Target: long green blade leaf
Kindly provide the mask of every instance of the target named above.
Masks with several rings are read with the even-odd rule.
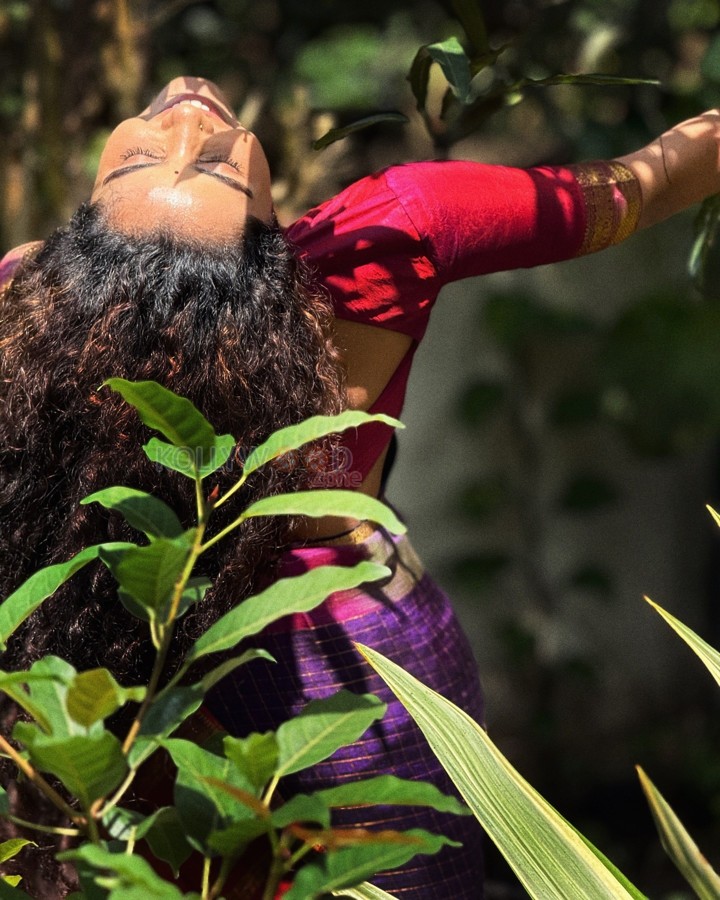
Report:
[[[359,646],[360,651],[407,708],[425,735],[431,747],[483,827],[499,848],[530,895],[537,900],[566,900],[577,897],[587,900],[641,900],[644,895],[615,875],[577,835],[575,831],[512,767],[493,744],[483,729],[464,712],[375,651]]]
[[[332,592],[351,589],[365,583],[387,577],[391,572],[385,567],[364,561],[353,567],[324,566],[292,578],[281,579],[259,594],[247,599],[216,622],[193,645],[186,658],[186,666],[207,655],[232,648],[244,639],[257,633],[277,619],[290,614],[309,611],[320,603]]]
[[[311,490],[264,498],[252,504],[245,511],[244,518],[269,515],[304,515],[312,517],[339,516],[372,521],[382,526],[393,534],[404,534],[407,528],[389,507],[372,497],[352,490]]]
[[[715,680],[720,686],[720,653],[702,639],[693,631],[676,618],[645,596],[646,600],[690,647],[702,661]]]
[[[99,556],[101,550],[121,550],[136,546],[128,543],[118,542],[90,546],[82,550],[68,561],[52,565],[42,569],[31,576],[4,601],[0,605],[0,649],[5,649],[8,638],[32,613],[38,606],[79,570]]]
[[[669,857],[701,900],[716,900],[720,895],[720,878],[703,855],[673,810],[643,770],[638,766],[638,775],[649,805],[664,848]]]
[[[366,116],[349,124],[331,129],[313,142],[313,150],[320,150],[352,134],[384,122],[390,122],[404,124],[410,120],[403,114],[398,112],[385,112]]]
[[[349,900],[394,900],[393,896],[379,888],[366,882],[357,886],[357,887],[340,891],[333,891],[331,896],[344,897],[349,898]]]

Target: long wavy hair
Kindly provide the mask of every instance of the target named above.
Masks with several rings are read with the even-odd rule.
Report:
[[[221,433],[230,432],[238,439],[236,458],[241,458],[274,430],[314,414],[339,412],[343,404],[342,370],[330,334],[331,311],[277,227],[250,220],[242,237],[232,246],[204,246],[163,233],[132,236],[111,229],[98,205],[86,205],[49,238],[35,259],[26,263],[0,301],[0,599],[39,567],[69,558],[83,547],[100,541],[138,539],[119,516],[78,502],[90,492],[118,483],[151,491],[169,503],[189,527],[195,506],[192,481],[151,464],[140,448],[150,435],[133,410],[101,385],[109,376],[155,380],[191,400]],[[104,665],[126,684],[147,673],[151,653],[145,625],[129,616],[118,601],[113,580],[102,564],[87,567],[40,607],[14,637],[2,662],[3,668],[22,668],[46,653],[58,653],[80,669]],[[223,612],[245,598],[262,579],[270,578],[292,523],[283,518],[248,520],[232,539],[221,542],[201,560],[215,585],[178,628],[176,654]],[[251,500],[304,486],[304,470],[269,465],[251,477],[240,495],[217,515],[220,528]],[[225,490],[239,474],[238,470],[217,473],[207,480]]]

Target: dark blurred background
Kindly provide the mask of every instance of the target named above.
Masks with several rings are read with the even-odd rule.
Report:
[[[641,763],[713,860],[720,818],[720,768],[715,687],[701,666],[641,599],[646,593],[716,644],[720,644],[718,530],[703,505],[720,504],[717,461],[720,426],[720,308],[712,298],[712,259],[701,296],[687,272],[694,230],[692,211],[597,257],[455,285],[441,297],[411,387],[390,497],[406,514],[420,552],[454,598],[474,643],[488,695],[488,724],[497,743],[528,778],[653,898],[689,897],[661,852],[632,767]],[[500,99],[486,102],[466,129],[450,132],[440,115],[445,84],[436,66],[431,74],[427,115],[419,115],[406,76],[419,46],[463,34],[454,0],[239,0],[142,2],[119,0],[0,0],[0,251],[47,234],[89,193],[95,162],[107,132],[122,118],[137,112],[163,83],[177,74],[200,74],[216,80],[264,143],[275,175],[275,201],[284,223],[355,178],[389,163],[444,155],[520,165],[612,157],[636,148],[673,122],[720,103],[719,0],[484,0],[480,2],[492,47],[509,46],[496,63],[478,74],[472,88],[480,98],[501,83]],[[660,80],[659,86],[561,86],[512,90],[519,78],[590,72]],[[329,129],[381,111],[403,112],[409,123],[384,122],[318,152],[311,143]],[[489,900],[524,896],[491,852]]]

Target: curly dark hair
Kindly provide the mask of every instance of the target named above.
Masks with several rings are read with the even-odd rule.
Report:
[[[0,300],[0,597],[6,596],[37,568],[69,558],[83,547],[99,541],[137,539],[120,516],[78,501],[93,491],[116,483],[141,488],[165,499],[190,526],[195,506],[192,481],[149,462],[140,446],[150,435],[133,410],[101,385],[109,377],[156,380],[192,401],[221,433],[230,432],[238,439],[236,457],[240,459],[274,430],[319,413],[335,413],[343,407],[341,366],[330,335],[330,303],[314,289],[305,267],[288,246],[279,227],[250,220],[241,238],[233,245],[207,247],[166,234],[130,235],[111,229],[98,205],[85,204],[26,264]],[[22,668],[46,653],[57,653],[81,669],[106,665],[123,682],[146,675],[151,653],[145,624],[131,618],[117,600],[114,581],[100,564],[87,567],[40,607],[13,638],[2,662],[3,668]],[[247,596],[260,579],[271,578],[275,562],[287,541],[288,519],[250,519],[231,539],[217,544],[201,561],[215,586],[178,628],[175,655],[222,613]],[[217,528],[232,520],[251,499],[303,487],[304,472],[269,465],[251,477],[240,495],[218,513]],[[207,481],[226,490],[238,475],[238,470],[218,472]]]

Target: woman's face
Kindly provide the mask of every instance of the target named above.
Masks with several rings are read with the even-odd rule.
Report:
[[[219,242],[233,240],[243,231],[248,215],[267,223],[272,217],[271,180],[267,161],[258,139],[239,124],[217,86],[204,79],[184,77],[172,80],[139,116],[123,121],[111,134],[102,153],[91,199],[101,203],[114,227],[133,233],[155,230],[160,224],[179,236]]]

